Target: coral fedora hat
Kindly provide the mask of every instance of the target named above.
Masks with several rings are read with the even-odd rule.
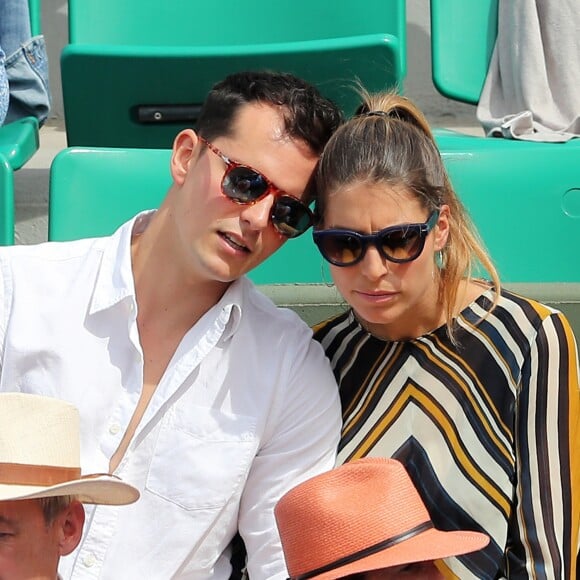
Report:
[[[417,562],[429,561],[459,555],[480,549],[489,544],[489,537],[482,533],[467,531],[443,531],[436,529],[421,498],[403,465],[398,460],[382,458],[363,458],[346,464],[301,483],[283,496],[275,508],[275,515],[291,580],[330,580],[354,574]]]

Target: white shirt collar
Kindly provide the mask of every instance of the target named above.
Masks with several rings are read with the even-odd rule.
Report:
[[[89,314],[94,314],[100,311],[108,309],[125,299],[129,298],[136,304],[136,297],[132,267],[131,248],[131,242],[133,235],[142,233],[145,229],[155,210],[151,210],[139,214],[124,224],[108,239],[103,251],[103,255],[95,284],[94,292],[89,308]],[[252,284],[246,278],[242,278],[232,283],[220,300],[210,311],[220,319],[223,332],[221,342],[227,341],[235,332],[239,326],[242,314],[242,305],[247,298],[249,288]]]
[[[131,242],[134,225],[144,223],[144,218],[149,217],[154,211],[144,212],[124,224],[106,241],[95,285],[94,293],[89,308],[89,315],[107,309],[130,296],[135,302],[135,291],[131,260]]]

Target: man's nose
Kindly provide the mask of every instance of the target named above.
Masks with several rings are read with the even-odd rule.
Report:
[[[240,215],[243,221],[247,223],[250,228],[254,230],[261,230],[268,227],[275,198],[274,194],[270,194],[251,205],[244,206]]]

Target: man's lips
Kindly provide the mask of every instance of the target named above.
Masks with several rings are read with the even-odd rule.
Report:
[[[219,232],[220,237],[225,240],[228,245],[234,249],[238,251],[249,253],[252,251],[245,243],[243,239],[231,233],[223,232]]]

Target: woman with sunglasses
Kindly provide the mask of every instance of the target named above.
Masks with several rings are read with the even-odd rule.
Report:
[[[459,578],[575,578],[580,503],[577,490],[580,474],[578,361],[575,340],[568,322],[560,312],[502,289],[496,271],[450,183],[426,119],[408,100],[394,94],[366,95],[357,115],[336,131],[325,148],[317,173],[318,207],[314,241],[329,264],[334,283],[351,308],[316,328],[316,336],[327,353],[340,386],[344,422],[339,452],[340,463],[366,456],[395,457],[406,465],[438,528],[449,530],[466,529],[487,533],[492,540],[485,550],[445,561],[448,571]],[[490,280],[477,279],[475,272],[486,270]]]

